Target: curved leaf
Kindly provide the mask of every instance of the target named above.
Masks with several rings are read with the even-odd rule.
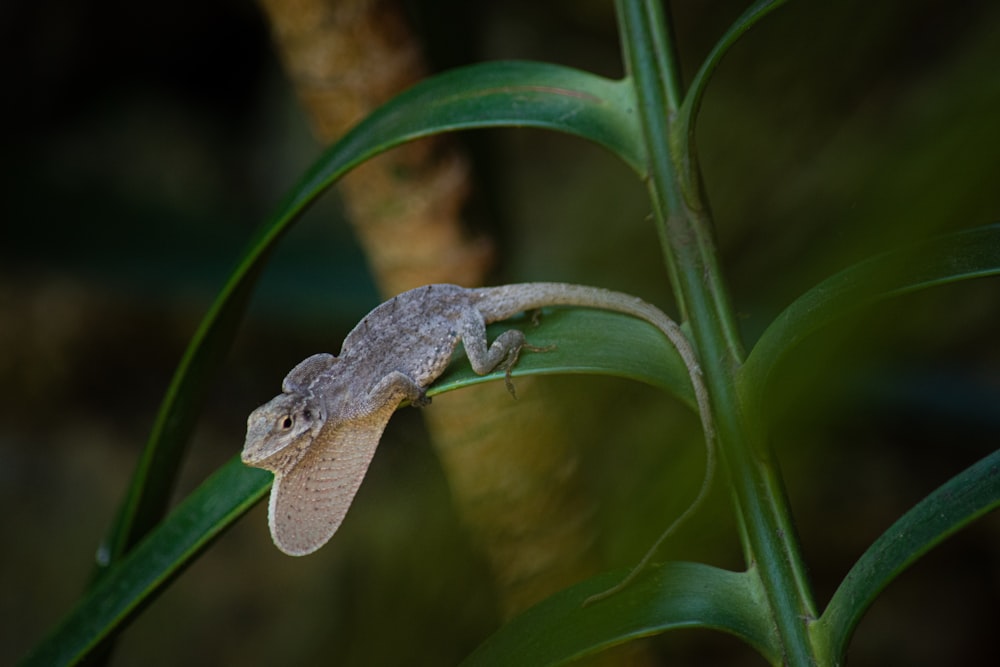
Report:
[[[838,588],[813,631],[834,657],[842,656],[853,631],[862,616],[881,590],[931,548],[972,521],[1000,506],[1000,449],[989,455],[945,483],[896,522],[863,554]]]
[[[24,661],[24,665],[38,666],[74,664],[139,610],[141,604],[150,600],[204,548],[227,527],[264,496],[273,477],[265,471],[245,467],[237,456],[218,470],[200,486],[122,560],[106,572],[74,609]]]
[[[107,537],[99,552],[95,582],[133,546],[160,521],[166,511],[185,450],[212,380],[222,365],[247,305],[262,264],[248,267],[240,281],[232,281],[207,314],[189,344],[161,404],[150,435],[133,475],[129,488]]]
[[[768,377],[783,355],[811,332],[839,317],[885,298],[960,280],[1000,274],[1000,224],[960,232],[929,240],[911,248],[886,253],[850,267],[824,281],[795,300],[767,328],[750,353],[740,373],[739,379],[745,389],[753,388],[759,396],[765,388]]]
[[[524,667],[561,665],[630,640],[674,629],[695,627],[716,629],[735,635],[750,644],[773,663],[778,663],[781,653],[764,612],[768,608],[759,601],[756,578],[753,572],[737,573],[698,563],[672,562],[650,568],[644,576],[619,593],[600,602],[583,607],[583,600],[620,582],[625,572],[606,573],[558,593],[525,612],[502,627],[462,663],[467,667],[477,667],[518,665]]]
[[[354,161],[352,166],[394,145],[433,134],[466,129],[494,127],[528,127],[552,130],[575,135],[603,146],[641,173],[645,163],[645,150],[639,138],[632,84],[627,80],[612,80],[576,69],[547,63],[519,61],[506,61],[478,64],[452,70],[422,81],[375,111],[340,140],[335,149]],[[332,158],[321,172],[341,168]]]
[[[218,369],[231,342],[268,253],[297,217],[342,175],[365,160],[403,142],[441,132],[463,129],[505,126],[539,127],[575,134],[605,146],[638,170],[644,161],[641,145],[636,140],[630,85],[569,68],[531,62],[494,62],[455,70],[422,82],[378,109],[322,155],[278,209],[278,213],[260,228],[192,339],[169,388],[119,514],[104,549],[103,567],[113,563],[164,515],[184,449],[209,382]]]
[[[546,309],[538,324],[533,324],[525,318],[521,327],[531,345],[551,349],[541,352],[523,351],[512,373],[512,376],[575,373],[612,375],[636,380],[666,390],[694,408],[695,400],[687,370],[676,350],[658,329],[649,323],[624,314],[581,308]],[[465,354],[459,351],[454,362],[427,393],[431,395],[504,377],[502,370],[483,376],[474,373]],[[487,328],[490,341],[517,321],[507,320]]]
[[[230,525],[265,494],[272,480],[270,473],[244,466],[236,457],[209,478],[120,562],[108,570],[51,636],[32,654],[29,664],[63,664],[79,659],[106,637],[118,630],[142,604],[153,597],[215,537]],[[523,354],[512,375],[580,373],[612,374],[635,379],[669,390],[692,406],[694,399],[687,372],[675,349],[653,325],[626,315],[586,309],[546,310],[537,327],[524,317],[525,330],[532,345],[556,347],[550,351]],[[463,355],[428,393],[433,395],[472,384],[504,378],[502,372],[477,377]],[[511,326],[511,319],[491,326],[491,336]]]
[[[729,28],[712,49],[692,81],[680,107],[676,121],[671,129],[672,141],[677,154],[690,159],[696,125],[696,119],[708,82],[722,58],[737,41],[745,33],[766,15],[783,5],[788,0],[758,0],[745,11]]]
[[[687,91],[677,119],[679,131],[686,135],[693,133],[697,114],[708,82],[721,60],[740,37],[764,17],[787,2],[787,0],[758,0],[745,11],[729,28],[715,45],[704,61]]]

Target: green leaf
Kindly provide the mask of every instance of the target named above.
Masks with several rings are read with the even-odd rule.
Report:
[[[350,169],[378,153],[409,140],[451,130],[506,126],[535,127],[566,132],[589,139],[613,151],[638,171],[646,161],[634,127],[634,106],[628,81],[617,82],[569,68],[545,64],[521,62],[496,62],[460,69],[424,81],[376,111],[321,156],[279,207],[277,213],[258,230],[234,271],[194,335],[171,382],[125,498],[103,550],[97,582],[164,516],[189,438],[210,383],[224,360],[268,254],[295,220],[322,193]]]
[[[587,598],[611,587],[625,576],[625,572],[606,573],[553,595],[503,626],[462,663],[465,667],[478,667],[518,665],[522,667],[561,665],[630,640],[674,629],[699,627],[720,630],[742,638],[773,663],[778,663],[781,653],[757,591],[758,581],[753,572],[737,573],[698,563],[672,562],[650,568],[646,574],[621,592],[587,607],[581,606]]]
[[[496,62],[459,69],[428,79],[381,107],[322,155],[269,221],[261,227],[194,336],[176,372],[162,404],[123,505],[103,551],[105,568],[116,561],[164,515],[184,451],[208,386],[225,357],[263,264],[280,237],[309,205],[348,170],[376,154],[407,141],[437,133],[461,129],[506,126],[530,126],[568,132],[604,145],[638,170],[644,161],[641,145],[636,142],[631,86],[569,68],[530,62]]]
[[[78,659],[122,626],[139,607],[157,593],[215,537],[265,494],[271,482],[271,474],[245,467],[235,458],[208,479],[119,563],[110,568],[60,626],[33,655],[30,664],[55,664]],[[523,353],[513,374],[591,373],[616,375],[636,379],[668,390],[693,406],[693,394],[686,370],[675,349],[657,328],[642,320],[620,314],[588,309],[546,309],[537,327],[526,317],[521,321],[532,345],[556,347],[552,351]],[[475,383],[503,379],[503,372],[477,377],[463,355],[428,393],[433,395]],[[512,326],[510,320],[490,326],[490,337]]]
[[[24,661],[25,666],[69,665],[79,661],[102,640],[131,617],[204,549],[214,538],[264,496],[273,478],[270,473],[245,466],[235,457],[211,476],[183,502],[121,561],[111,568],[92,587],[76,607]]]
[[[524,318],[521,327],[531,345],[553,349],[540,352],[523,351],[512,373],[513,376],[575,373],[612,375],[632,379],[664,389],[694,408],[695,400],[687,370],[675,348],[656,327],[643,320],[617,313],[581,308],[545,309],[537,325]],[[432,395],[474,384],[504,378],[503,370],[483,376],[476,376],[463,352],[458,352],[453,363],[427,393]],[[488,336],[491,341],[502,331],[512,328],[512,320],[489,326]]]
[[[707,56],[686,93],[676,120],[671,129],[671,136],[676,154],[690,160],[694,153],[693,148],[695,137],[696,118],[709,80],[722,59],[739,38],[765,16],[784,4],[788,0],[759,0],[752,5],[733,23]]]
[[[745,11],[729,28],[715,45],[700,67],[687,91],[677,120],[680,131],[687,135],[693,133],[697,114],[708,83],[718,65],[731,48],[750,28],[767,15],[787,2],[787,0],[758,0]]]
[[[338,144],[345,154],[355,156],[355,164],[393,145],[441,132],[492,127],[528,127],[552,130],[575,135],[603,146],[641,173],[645,163],[645,150],[639,138],[632,84],[627,79],[615,81],[576,69],[545,63],[517,61],[478,64],[449,71],[419,83],[374,112],[344,137]],[[339,168],[333,160],[323,170]],[[393,137],[388,144],[382,137]]]
[[[923,554],[969,523],[1000,506],[1000,449],[989,455],[951,479],[928,496],[896,522],[863,554],[838,588],[814,630],[819,641],[828,648],[830,657],[837,658],[843,655],[853,631],[862,616],[880,592]]]
[[[909,248],[883,254],[844,270],[824,281],[795,300],[768,327],[750,353],[741,371],[739,378],[746,395],[763,395],[769,375],[780,360],[791,348],[812,332],[835,319],[886,298],[960,280],[1000,274],[1000,225],[990,225],[935,238]]]
[[[132,478],[131,483],[99,558],[97,579],[160,520],[165,513],[186,447],[211,382],[221,367],[251,295],[261,264],[246,267],[239,280],[231,280],[203,320],[188,346],[158,411],[151,433]]]

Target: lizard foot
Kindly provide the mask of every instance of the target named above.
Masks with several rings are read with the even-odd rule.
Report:
[[[432,398],[426,395],[425,391],[421,390],[419,396],[413,399],[412,398],[410,403],[412,407],[419,408],[426,407],[432,403]]]
[[[526,342],[511,349],[504,364],[505,376],[505,385],[508,391],[515,400],[517,399],[516,391],[512,379],[512,370],[519,358],[522,350],[527,350],[533,352],[545,352],[557,349],[555,345],[541,347],[532,345]]]

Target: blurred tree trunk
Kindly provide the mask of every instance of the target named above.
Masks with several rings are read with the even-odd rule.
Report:
[[[595,571],[589,508],[580,495],[575,453],[561,419],[528,379],[518,381],[520,400],[514,403],[500,385],[475,387],[436,398],[426,413],[431,436],[448,477],[456,505],[491,564],[505,616],[513,615],[553,592]],[[436,138],[404,146],[371,160],[344,179],[340,187],[350,217],[384,297],[433,281],[473,286],[483,284],[493,264],[493,245],[487,238],[468,239],[460,216],[471,184],[468,163],[447,140]],[[282,60],[321,141],[331,143],[374,108],[426,74],[420,48],[396,3],[371,0],[261,0]]]

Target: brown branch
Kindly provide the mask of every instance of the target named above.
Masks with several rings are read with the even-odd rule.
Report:
[[[500,386],[475,387],[437,398],[427,413],[429,428],[460,511],[483,548],[495,574],[505,615],[511,615],[594,571],[589,507],[579,492],[574,450],[556,412],[529,380],[519,380],[522,399],[514,403]],[[471,286],[483,284],[493,263],[493,243],[481,237],[470,239],[462,225],[461,212],[471,185],[467,161],[440,137],[400,147],[363,165],[343,180],[340,192],[383,294],[388,296],[422,284],[448,282]],[[374,108],[425,75],[420,49],[395,3],[370,0],[261,0],[286,69],[321,141],[331,142]]]

